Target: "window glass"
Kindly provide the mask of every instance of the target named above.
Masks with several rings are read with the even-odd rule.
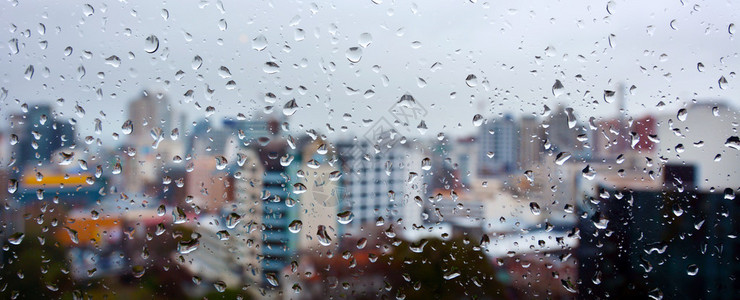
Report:
[[[740,11],[732,1],[460,1],[95,1],[85,2],[9,0],[0,5],[0,172],[0,297],[6,299],[87,298],[230,299],[408,299],[653,298],[728,299],[738,295],[737,199],[740,163],[737,19]]]

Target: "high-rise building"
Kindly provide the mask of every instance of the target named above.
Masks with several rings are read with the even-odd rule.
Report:
[[[240,161],[234,171],[235,179],[233,183],[234,194],[233,205],[224,207],[223,214],[229,214],[233,211],[241,217],[243,223],[237,228],[235,238],[237,242],[235,246],[240,257],[239,262],[243,269],[245,279],[250,282],[261,283],[263,276],[259,258],[262,254],[261,250],[263,246],[261,242],[262,233],[261,226],[263,219],[263,199],[262,199],[264,167],[259,159],[258,153],[252,148],[240,150]]]
[[[334,160],[335,155],[333,147],[320,138],[303,146],[302,161],[293,163],[300,163],[298,174],[292,177],[291,183],[294,194],[299,203],[298,218],[302,223],[302,229],[298,236],[298,247],[300,251],[318,253],[323,251],[335,249],[339,244],[342,224],[338,220],[341,192],[335,176],[339,175],[339,169]],[[352,217],[346,216],[343,220],[348,220]]]
[[[396,233],[403,233],[414,229],[424,224],[423,212],[428,203],[417,200],[426,197],[425,189],[427,184],[422,167],[422,162],[426,156],[420,144],[412,143],[397,143],[392,146],[385,146],[378,148],[368,143],[353,141],[343,141],[336,146],[339,153],[343,174],[340,180],[342,194],[342,211],[348,210],[352,212],[355,219],[344,227],[346,232],[352,234],[359,234],[366,230],[375,228],[376,224],[383,224],[386,231],[391,225]],[[401,224],[395,224],[398,219],[404,220]]]
[[[128,118],[133,124],[130,143],[138,147],[153,143],[155,141],[152,135],[153,129],[155,135],[167,135],[170,133],[172,124],[172,113],[166,96],[161,92],[155,92],[144,90],[141,97],[129,103],[128,112]]]
[[[580,245],[576,252],[581,282],[578,286],[579,294],[594,298],[609,297],[623,298],[630,297],[642,297],[649,294],[655,297],[701,299],[730,299],[738,293],[738,286],[732,279],[737,272],[736,260],[739,243],[734,237],[738,223],[731,216],[736,216],[738,205],[725,199],[722,191],[675,191],[660,182],[647,183],[639,177],[597,181],[591,198],[599,199],[598,204],[594,204],[583,213],[589,218],[579,218],[578,230],[574,231],[580,236]],[[669,182],[674,180],[669,177],[664,180]]]
[[[57,150],[74,144],[76,139],[74,127],[65,120],[56,118],[49,105],[36,105],[29,107],[27,114],[16,114],[11,117],[11,138],[17,138],[18,142],[11,148],[16,159],[16,163],[22,170],[28,163],[35,162],[42,162],[49,161]]]
[[[297,236],[289,231],[289,227],[292,222],[298,219],[297,205],[290,178],[295,176],[299,167],[297,162],[302,160],[300,153],[291,149],[285,139],[281,138],[276,129],[272,134],[270,142],[263,146],[254,146],[259,155],[259,159],[264,169],[264,175],[262,181],[263,188],[261,196],[262,205],[261,240],[261,251],[262,255],[261,266],[263,273],[262,285],[266,286],[269,281],[265,281],[265,276],[275,276],[287,265],[292,261],[297,247]],[[294,162],[284,167],[280,160],[289,157],[293,157]],[[298,234],[306,234],[302,232]]]
[[[214,213],[220,211],[223,206],[232,199],[232,195],[230,195],[229,180],[232,177],[224,170],[219,170],[217,158],[204,156],[191,160],[193,170],[187,173],[186,195],[193,197],[193,203],[203,211]]]
[[[520,120],[519,133],[519,141],[518,164],[520,169],[525,170],[530,169],[535,165],[542,161],[544,150],[543,146],[544,138],[544,131],[538,119],[534,116],[525,116]]]
[[[737,180],[734,179],[737,174],[737,170],[740,165],[740,157],[737,153],[738,143],[737,121],[739,113],[736,109],[720,102],[710,102],[706,101],[688,106],[680,113],[674,113],[656,116],[657,136],[660,142],[656,146],[653,161],[665,161],[665,165],[693,165],[695,169],[694,181],[696,186],[683,185],[689,189],[699,189],[705,191],[722,187],[737,187]],[[672,185],[677,183],[667,182]]]
[[[546,128],[545,133],[546,138],[545,143],[553,153],[567,152],[571,154],[574,160],[585,160],[591,158],[591,146],[588,142],[590,139],[589,133],[584,126],[580,125],[572,108],[567,108],[559,105],[552,113],[549,119],[545,123]]]
[[[478,174],[482,177],[488,177],[505,174],[513,171],[517,169],[519,142],[518,126],[511,116],[505,116],[507,117],[490,120],[482,126],[478,136]]]

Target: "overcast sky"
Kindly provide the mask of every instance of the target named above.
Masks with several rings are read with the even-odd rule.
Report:
[[[473,116],[477,113],[492,117],[509,112],[515,114],[541,112],[544,104],[554,108],[559,101],[574,108],[580,119],[615,115],[616,103],[604,103],[602,91],[616,89],[617,83],[637,87],[628,97],[628,112],[637,116],[654,111],[661,100],[667,105],[663,111],[672,113],[693,99],[722,99],[738,107],[738,42],[727,27],[739,18],[740,9],[730,1],[559,1],[416,1],[338,1],[334,2],[252,1],[170,1],[157,4],[153,1],[89,2],[92,8],[64,1],[21,1],[15,5],[9,2],[0,3],[0,19],[5,30],[0,31],[0,85],[5,90],[0,107],[3,117],[20,109],[20,103],[52,102],[57,112],[78,119],[81,135],[92,135],[93,121],[103,111],[104,142],[126,119],[126,104],[145,88],[164,90],[177,112],[185,112],[190,121],[203,117],[207,106],[215,107],[214,120],[241,114],[259,116],[267,105],[275,105],[274,114],[281,114],[284,103],[295,98],[300,108],[291,119],[291,126],[323,130],[328,122],[336,129],[346,124],[358,136],[365,130],[362,120],[393,119],[388,110],[404,93],[411,93],[429,113],[424,117],[431,136],[443,130],[448,135],[471,133]],[[160,45],[155,53],[147,53],[147,36],[156,35]],[[357,46],[363,51],[357,63],[348,60],[347,50]],[[564,93],[555,99],[551,90],[556,79],[564,84]],[[266,103],[262,97],[267,91],[279,95],[276,104]],[[87,111],[85,117],[77,117],[74,112],[77,102]],[[465,79],[470,74],[477,76],[477,85],[469,88]],[[280,66],[277,72],[263,68],[268,60]],[[405,134],[419,134],[414,123],[410,128],[398,130]],[[202,67],[193,70],[194,56],[203,58]],[[728,82],[725,89],[719,89],[718,79],[724,76]],[[105,63],[112,56],[120,57],[120,65]],[[220,66],[230,69],[231,78],[223,78]],[[254,40],[262,36],[267,42],[265,49]],[[35,73],[28,80],[26,70],[32,65]],[[183,96],[189,89],[195,91],[191,100]],[[19,52],[15,55],[13,38],[18,40]],[[230,79],[236,83],[234,89],[226,89]],[[348,122],[341,116],[347,112],[353,116]],[[74,49],[69,57],[64,55],[66,47]],[[705,66],[702,72],[696,69],[699,62]],[[66,101],[60,106],[55,103],[60,97]],[[365,97],[368,90],[374,91],[373,97]],[[80,78],[81,66],[86,74]]]

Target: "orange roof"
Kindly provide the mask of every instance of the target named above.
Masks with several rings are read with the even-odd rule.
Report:
[[[120,221],[116,218],[102,218],[95,220],[87,218],[74,220],[74,222],[67,221],[64,225],[65,227],[59,227],[55,233],[55,237],[62,245],[67,246],[74,244],[71,239],[70,235],[66,227],[72,230],[76,231],[79,243],[79,245],[86,245],[91,243],[98,244],[105,237],[106,233],[121,227]]]

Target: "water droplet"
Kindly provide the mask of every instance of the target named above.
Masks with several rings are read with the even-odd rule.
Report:
[[[694,276],[698,274],[699,269],[697,265],[693,264],[692,264],[687,267],[687,274],[690,276]]]
[[[92,5],[88,4],[85,4],[83,7],[83,14],[86,16],[90,16],[95,13],[93,12],[95,11]]]
[[[228,90],[232,90],[236,88],[236,82],[233,80],[231,80],[226,83],[225,88]]]
[[[585,178],[589,180],[593,180],[595,178],[596,174],[596,173],[593,168],[590,167],[590,165],[587,165],[582,171],[582,176]]]
[[[684,212],[684,211],[681,206],[677,203],[675,205],[674,203],[672,210],[675,216],[681,216]]]
[[[739,136],[730,136],[726,141],[724,145],[727,147],[737,150],[740,150],[740,138],[737,137]]]
[[[418,131],[423,135],[425,134],[428,129],[428,128],[424,120],[422,120],[417,127]]]
[[[302,227],[302,221],[298,220],[293,220],[289,225],[288,230],[293,233],[297,233],[301,231]]]
[[[226,158],[224,156],[220,156],[220,155],[215,157],[216,161],[216,169],[219,170],[223,170],[228,166],[228,162]]]
[[[460,276],[461,274],[461,273],[455,270],[451,270],[453,271],[449,271],[443,275],[443,278],[446,280],[451,280]]]
[[[611,15],[613,15],[615,11],[616,3],[613,1],[608,1],[606,7],[607,12]]]
[[[8,181],[8,185],[7,189],[10,194],[12,194],[16,192],[18,188],[18,181],[15,179],[9,179]]]
[[[350,211],[345,211],[337,214],[337,221],[341,224],[346,225],[344,224],[348,224],[353,220],[354,216],[352,212]]]
[[[138,265],[134,265],[136,266],[132,266],[132,273],[135,278],[140,278],[144,275],[146,270],[144,266]]]
[[[608,37],[608,43],[611,49],[616,47],[616,35],[612,34],[611,33]]]
[[[735,25],[734,23],[730,23],[728,27],[728,32],[730,35],[734,35],[735,33]]]
[[[188,241],[182,241],[184,240],[179,241],[177,247],[177,252],[181,254],[187,254],[197,250],[197,249],[199,245],[199,240],[197,239],[192,239]]]
[[[535,202],[530,202],[529,206],[531,211],[533,215],[539,215],[541,211],[540,206]]]
[[[289,116],[293,115],[297,111],[299,107],[296,102],[295,99],[292,99],[285,104],[283,108],[283,114],[287,116]]]
[[[116,175],[121,173],[122,171],[122,167],[120,163],[121,162],[116,162],[112,171],[112,174]]]
[[[556,80],[552,87],[552,92],[553,96],[558,97],[564,93],[564,87],[560,80]]]
[[[126,120],[128,121],[125,121],[121,128],[123,133],[127,135],[131,134],[133,130],[133,122],[130,120]]]
[[[145,39],[145,43],[144,50],[148,53],[155,53],[159,48],[159,41],[158,37],[154,35],[150,35]]]
[[[76,104],[75,107],[75,111],[76,115],[80,118],[83,118],[85,114],[85,111],[83,107],[78,104]]]
[[[66,226],[64,228],[67,232],[71,240],[74,244],[78,244],[79,243],[78,232]]]
[[[679,109],[677,113],[677,119],[681,121],[685,121],[687,117],[687,113],[688,113],[686,109],[682,108],[683,109]]]
[[[358,44],[362,47],[365,48],[369,46],[372,42],[372,35],[369,33],[363,33],[359,36],[358,40]]]
[[[173,216],[173,223],[176,224],[181,224],[186,222],[187,220],[187,216],[184,211],[183,209],[178,206],[176,206],[172,212]]]
[[[164,224],[160,223],[159,223],[156,228],[155,235],[159,236],[165,232],[165,228]]]
[[[577,123],[577,120],[574,114],[574,110],[571,108],[569,107],[565,109],[565,110],[567,121],[568,128],[570,129],[574,128]]]
[[[61,158],[59,165],[70,165],[74,158],[74,152],[69,152],[69,153],[62,151],[60,151],[59,154]]]
[[[161,14],[161,16],[165,21],[169,19],[169,11],[167,9],[163,9],[162,8],[160,16]]]
[[[263,35],[259,35],[252,40],[252,48],[255,50],[260,51],[264,50],[267,46],[268,42],[265,36]]]
[[[203,59],[200,56],[196,55],[193,59],[191,63],[191,66],[193,70],[197,70],[201,67],[203,63]]]
[[[736,196],[735,195],[735,191],[731,188],[726,188],[724,191],[724,199],[727,200],[734,200]]]
[[[305,39],[305,32],[304,30],[300,28],[296,28],[294,32],[294,40],[297,41],[301,41]]]
[[[286,167],[290,165],[294,159],[294,156],[290,155],[291,154],[286,154],[280,158],[280,162],[281,166]]]
[[[524,173],[525,177],[530,183],[531,185],[534,181],[534,172],[531,170],[526,170]]]
[[[217,238],[222,241],[224,241],[229,240],[230,236],[230,234],[225,230],[221,230],[216,233]]]
[[[8,41],[8,43],[9,49],[11,50],[11,54],[18,54],[19,52],[18,38],[14,38]]]
[[[232,75],[230,71],[227,67],[223,66],[221,66],[218,71],[218,75],[222,78],[227,79],[225,78],[230,78]]]
[[[562,285],[568,292],[573,293],[577,293],[577,291],[575,285],[569,280],[561,279],[561,283]]]
[[[705,67],[703,63],[699,62],[698,64],[697,62],[697,69],[699,72],[703,72]]]
[[[422,239],[417,242],[414,242],[409,244],[409,248],[412,252],[417,253],[423,253],[424,247],[428,244],[428,240],[424,239]]]
[[[677,30],[678,27],[677,24],[678,23],[676,19],[674,19],[670,21],[669,25],[671,29],[676,30]]]
[[[473,125],[477,127],[481,126],[484,120],[483,116],[480,114],[476,114],[473,118]]]
[[[477,78],[475,75],[471,74],[468,74],[465,80],[466,84],[470,87],[475,87],[478,83]]]
[[[166,212],[166,208],[164,204],[160,205],[157,209],[157,215],[160,216],[164,216]]]
[[[719,87],[720,89],[724,89],[723,90],[728,88],[728,83],[727,79],[723,76],[721,76],[718,81]]]
[[[34,74],[34,67],[33,65],[29,65],[26,69],[24,73],[24,78],[28,80],[31,80]]]
[[[227,217],[226,222],[226,226],[228,229],[232,229],[236,227],[240,222],[242,218],[240,215],[234,212],[231,212]]]
[[[302,194],[306,192],[307,191],[307,187],[302,183],[298,182],[300,183],[295,183],[293,186],[293,193],[296,194]]]
[[[357,63],[361,60],[362,56],[362,49],[359,47],[350,47],[345,53],[346,58],[351,62],[353,63]]]
[[[367,243],[367,239],[363,237],[364,238],[360,238],[357,243],[357,249],[364,249],[366,247]]]
[[[567,152],[561,152],[557,154],[555,162],[558,165],[562,165],[572,156],[571,153]]]
[[[218,26],[221,31],[223,31],[227,30],[227,23],[225,19],[220,19],[218,23]]]
[[[331,239],[328,234],[324,225],[318,225],[317,236],[320,244],[324,246],[329,246],[331,243]]]
[[[614,102],[616,94],[616,92],[614,91],[608,90],[604,90],[603,98],[606,103],[610,103]]]
[[[263,67],[263,71],[268,74],[273,74],[279,72],[280,68],[278,64],[274,62],[266,62],[264,66]]]
[[[25,234],[21,232],[16,232],[8,237],[8,241],[9,243],[14,245],[18,245],[22,242],[24,237],[25,237]]]
[[[269,284],[276,287],[280,285],[279,284],[278,277],[273,273],[267,273],[266,272],[265,277]]]
[[[426,171],[431,170],[432,164],[431,159],[427,157],[423,159],[422,158],[421,164],[421,168]]]

